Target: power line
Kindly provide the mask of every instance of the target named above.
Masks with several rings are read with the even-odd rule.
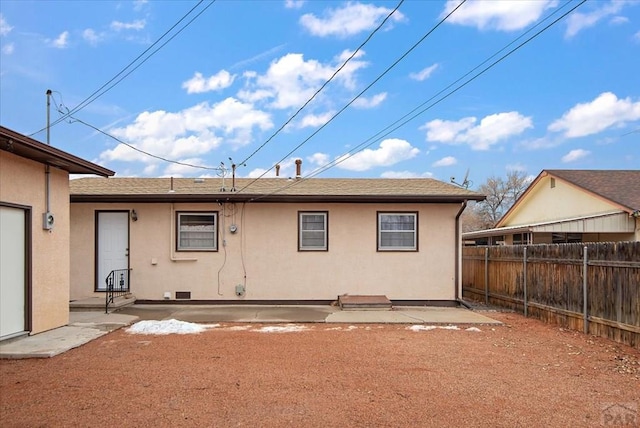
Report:
[[[519,40],[559,12],[571,2],[569,1],[511,42],[481,63],[437,93],[385,128],[355,147],[358,151],[351,153],[347,152],[330,163],[320,168],[325,168],[314,174],[312,171],[313,177],[341,163],[354,155],[364,149],[405,125],[444,100],[480,76],[542,33],[587,1],[583,0],[581,2],[546,26],[519,45],[492,63],[468,80],[425,108],[419,111],[418,110],[468,76]]]
[[[570,1],[565,3],[562,7],[552,13],[540,22],[494,54],[470,71],[414,109],[356,147],[360,150],[352,153],[346,153],[329,163],[317,168],[306,176],[298,180],[293,181],[282,187],[266,195],[262,195],[251,200],[254,201],[280,192],[286,189],[316,176],[339,164],[383,138],[410,122],[425,112],[441,102],[479,77],[555,24],[571,13],[587,1],[583,0],[566,12],[533,35],[466,81],[458,86],[436,101],[426,107],[407,119],[402,121],[430,101],[467,76],[518,40],[550,18],[570,3]],[[640,130],[638,129],[629,133],[629,134]],[[245,188],[252,184],[255,180],[250,183]],[[387,130],[383,135],[379,135]]]
[[[262,144],[240,163],[240,165],[244,164],[262,149],[292,121],[336,76],[347,64],[371,39],[399,8],[405,0],[401,0],[397,5],[384,19],[368,36],[348,58],[343,63],[321,87],[279,128]]]
[[[217,0],[213,0],[203,9],[180,29],[161,45],[127,73],[122,75],[175,28],[183,21],[197,8],[205,1],[201,0],[164,33],[152,44],[112,78],[95,91],[67,113],[49,125],[51,127],[57,124],[81,110],[106,93],[131,74],[185,29],[196,19],[213,4]],[[43,128],[30,134],[32,136],[41,132],[48,127]]]
[[[74,122],[78,122],[132,149],[147,156],[166,162],[189,167],[207,170],[221,171],[225,169],[218,167],[210,167],[182,162],[169,159],[147,152],[121,140],[97,127],[86,122],[71,115],[70,111],[62,104],[57,103],[54,97],[51,97],[56,107],[57,111],[63,115],[63,120],[71,118]],[[57,91],[52,91],[59,94],[62,101],[62,94]],[[64,108],[66,112],[62,111]]]
[[[125,142],[110,134],[84,121],[72,116],[68,115],[67,117],[72,118],[73,120],[93,129],[108,137],[113,139],[122,144],[147,156],[166,162],[198,169],[219,171],[223,168],[217,167],[209,167],[205,166],[186,163],[165,158],[145,151]]]
[[[310,140],[342,113],[362,95],[373,86],[420,44],[441,25],[456,11],[468,0],[462,0],[459,4],[426,33],[375,79],[345,105],[326,122],[315,131],[308,137],[295,147],[280,160],[277,163],[281,162],[296,151]],[[269,171],[274,167],[272,166],[255,179],[238,191],[240,192],[264,176]]]

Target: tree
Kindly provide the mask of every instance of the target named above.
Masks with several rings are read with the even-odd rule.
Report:
[[[486,195],[486,200],[475,203],[471,208],[466,216],[463,215],[462,223],[464,231],[480,230],[493,228],[501,218],[522,194],[531,182],[531,178],[524,172],[520,171],[510,171],[505,178],[492,176],[488,178],[486,182],[480,185],[476,191],[479,193]]]

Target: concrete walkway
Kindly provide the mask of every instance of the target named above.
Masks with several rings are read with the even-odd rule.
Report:
[[[317,306],[207,305],[132,305],[109,315],[99,311],[70,312],[70,325],[34,335],[0,342],[0,358],[45,358],[52,357],[77,347],[119,328],[127,326],[141,320],[165,320],[174,319],[187,322],[204,323],[236,322],[241,323],[306,323],[387,324],[436,324],[457,325],[480,324],[501,324],[481,313],[461,308],[437,307],[397,307],[392,310],[354,310],[350,311],[331,306]]]

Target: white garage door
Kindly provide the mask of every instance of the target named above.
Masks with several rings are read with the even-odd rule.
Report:
[[[22,209],[0,206],[0,340],[12,337],[25,331],[26,299],[26,271],[25,250],[26,246],[25,225],[25,211]]]

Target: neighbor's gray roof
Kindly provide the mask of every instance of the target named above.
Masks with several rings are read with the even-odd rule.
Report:
[[[0,149],[24,158],[30,159],[43,164],[53,166],[72,173],[85,174],[94,174],[104,176],[110,176],[115,175],[113,171],[91,162],[68,153],[50,145],[43,143],[0,125]]]
[[[632,211],[640,209],[640,170],[546,170],[547,173],[551,175],[569,182],[603,198],[607,199]]]
[[[190,178],[117,178],[87,178],[72,180],[70,184],[71,202],[107,201],[143,201],[152,202],[175,201],[207,201],[218,200],[241,201],[308,201],[363,202],[461,202],[465,200],[483,200],[485,196],[459,187],[433,179],[348,179],[326,178],[298,179],[276,178],[262,178],[257,180],[245,178],[235,179],[235,191],[232,191],[233,180],[227,176],[224,181],[224,192],[221,178],[194,179]]]

